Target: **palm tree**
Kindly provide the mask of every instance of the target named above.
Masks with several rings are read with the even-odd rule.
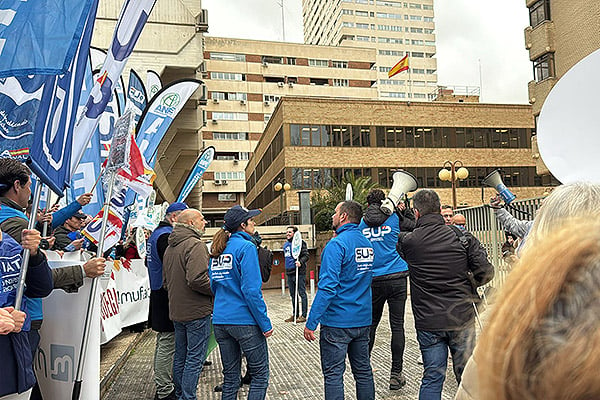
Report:
[[[314,221],[317,231],[324,231],[331,230],[331,218],[338,203],[345,200],[346,187],[349,182],[352,186],[353,190],[353,200],[366,205],[366,198],[368,193],[373,189],[380,186],[373,182],[369,176],[357,177],[351,172],[347,172],[341,181],[334,180],[333,186],[314,193],[311,199],[311,207],[313,211]]]

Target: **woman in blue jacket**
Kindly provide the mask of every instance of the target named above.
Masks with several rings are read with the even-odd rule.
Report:
[[[255,230],[255,224],[252,218],[260,213],[260,210],[249,210],[236,204],[225,213],[223,229],[215,234],[211,248],[210,276],[211,288],[214,294],[213,326],[216,339],[219,345],[223,368],[224,378],[222,400],[230,400],[237,399],[237,393],[240,385],[241,365],[241,352],[246,354],[248,369],[252,379],[248,396],[249,400],[265,399],[268,384],[269,372],[268,351],[266,338],[272,335],[273,331],[261,290],[262,283],[257,252],[252,237]]]

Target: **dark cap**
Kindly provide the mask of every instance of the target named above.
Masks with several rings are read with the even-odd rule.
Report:
[[[186,203],[180,202],[175,202],[171,204],[170,204],[166,211],[166,214],[172,213],[173,212],[185,210],[189,208]]]
[[[76,213],[71,216],[80,219],[86,219],[87,217],[88,216],[84,213],[80,211],[77,211]]]
[[[224,226],[225,229],[230,232],[234,232],[242,223],[255,216],[261,213],[260,209],[249,210],[246,208],[239,205],[236,205],[232,207],[225,213],[224,218],[225,225]]]

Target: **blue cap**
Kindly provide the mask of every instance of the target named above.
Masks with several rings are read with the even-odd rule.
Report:
[[[239,205],[235,205],[226,212],[224,216],[225,229],[230,232],[234,232],[242,223],[255,216],[261,213],[261,210],[257,209],[253,210],[249,210],[246,208]]]
[[[166,211],[166,214],[173,213],[171,212],[181,211],[189,208],[186,203],[180,202],[175,202],[171,204],[170,204]]]

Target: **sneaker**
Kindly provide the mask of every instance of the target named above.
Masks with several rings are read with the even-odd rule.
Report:
[[[306,322],[306,317],[302,316],[301,316],[297,318],[297,322]]]
[[[391,377],[390,378],[389,389],[392,390],[398,390],[402,388],[402,387],[406,385],[406,379],[402,373],[392,373]]]
[[[172,392],[165,397],[159,397],[158,394],[155,394],[155,400],[177,400],[177,398],[175,394],[175,390],[172,391]]]
[[[292,316],[286,319],[285,318],[285,322],[292,322],[294,321],[294,317],[292,314]]]

